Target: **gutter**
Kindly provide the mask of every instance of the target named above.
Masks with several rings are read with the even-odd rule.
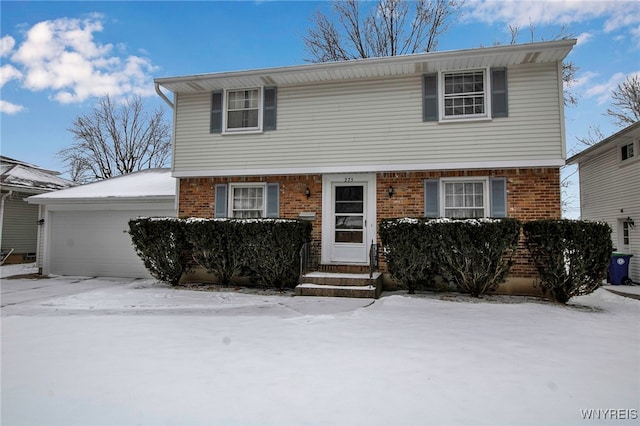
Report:
[[[160,89],[160,84],[156,82],[154,84],[156,93],[168,104],[171,109],[174,109],[174,105]]]

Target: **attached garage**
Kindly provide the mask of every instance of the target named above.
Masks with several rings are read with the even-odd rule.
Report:
[[[29,197],[28,202],[40,205],[41,231],[39,236],[40,254],[37,264],[44,274],[83,276],[95,276],[145,278],[150,277],[132,246],[130,237],[126,232],[129,220],[141,216],[176,216],[176,183],[168,169],[151,169],[65,190]]]

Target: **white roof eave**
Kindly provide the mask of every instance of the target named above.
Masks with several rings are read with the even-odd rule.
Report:
[[[434,52],[388,57],[361,59],[338,62],[321,63],[262,69],[194,75],[188,76],[156,78],[155,83],[174,93],[196,93],[238,87],[279,86],[311,84],[323,82],[411,75],[416,75],[444,70],[468,69],[495,66],[510,66],[520,64],[562,61],[569,53],[576,42],[575,38],[558,41],[499,46],[452,51]]]
[[[175,201],[175,195],[166,196],[147,196],[125,197],[105,197],[83,198],[43,198],[35,196],[29,197],[26,199],[29,204],[47,205],[60,204],[74,204],[78,205],[87,204],[102,204],[125,203],[131,203],[135,202],[139,203],[156,202],[171,202]]]

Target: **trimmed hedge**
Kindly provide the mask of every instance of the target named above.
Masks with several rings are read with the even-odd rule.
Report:
[[[606,277],[607,270],[612,252],[611,229],[607,223],[571,220],[538,220],[525,223],[523,229],[526,239],[526,246],[530,253],[540,277],[540,284],[544,294],[548,292],[555,301],[566,304],[572,296],[587,295],[597,289]]]
[[[132,220],[130,224],[130,232],[136,250],[153,276],[160,280],[177,284],[190,259],[211,273],[215,274],[221,284],[228,285],[234,276],[250,276],[263,285],[278,288],[288,287],[296,284],[299,276],[299,251],[304,243],[310,241],[312,223],[307,221],[280,219],[199,219],[153,218]]]
[[[188,240],[192,246],[192,257],[195,262],[209,272],[215,274],[221,284],[228,285],[233,277],[240,274],[245,263],[243,256],[245,241],[237,221],[221,219],[200,219],[192,218],[185,221],[186,235]]]
[[[188,270],[188,257],[191,247],[185,236],[184,222],[178,219],[164,217],[148,218],[141,217],[129,221],[129,233],[135,250],[152,276],[161,281],[174,285],[178,283],[182,274]]]
[[[421,285],[433,283],[435,275],[440,275],[454,284],[458,290],[477,297],[489,291],[495,290],[508,274],[517,245],[520,233],[520,222],[515,219],[478,219],[456,220],[446,219],[404,218],[383,220],[380,225],[380,237],[384,246],[389,272],[412,293]]]
[[[379,226],[379,236],[384,248],[383,252],[386,260],[389,273],[405,288],[412,294],[418,289],[434,287],[434,278],[438,273],[438,263],[434,254],[440,247],[439,237],[429,229],[427,220],[419,219],[405,218],[401,219],[383,219]]]
[[[453,282],[460,291],[477,297],[487,292],[496,290],[500,283],[504,282],[512,266],[512,259],[517,247],[520,234],[521,222],[511,218],[502,219],[474,219],[445,222],[441,222],[434,224],[435,231],[440,233],[443,246],[437,254],[439,261],[441,274]]]

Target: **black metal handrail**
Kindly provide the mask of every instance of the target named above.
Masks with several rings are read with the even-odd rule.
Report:
[[[372,240],[369,251],[369,279],[373,279],[373,274],[378,268],[378,244],[377,244]]]
[[[300,261],[299,278],[299,283],[302,283],[303,276],[305,275],[307,271],[309,266],[310,256],[310,243],[304,243],[300,249],[299,254]]]

